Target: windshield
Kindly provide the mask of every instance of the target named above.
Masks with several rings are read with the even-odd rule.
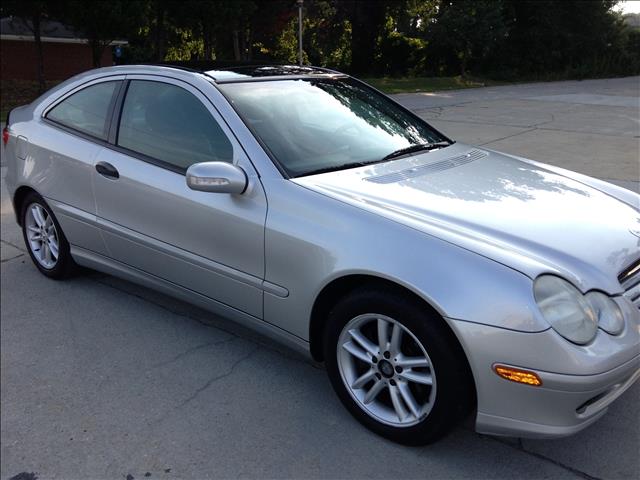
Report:
[[[248,126],[269,150],[271,155],[290,177],[300,176],[358,166],[383,161],[396,151],[407,149],[407,154],[446,140],[424,122],[401,108],[384,96],[351,79],[293,79],[273,81],[231,83],[218,85]]]

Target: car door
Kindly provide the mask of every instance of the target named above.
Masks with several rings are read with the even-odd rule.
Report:
[[[93,166],[95,159],[106,143],[112,113],[124,75],[103,77],[83,84],[69,91],[45,109],[42,116],[43,128],[34,129],[25,141],[29,142],[29,155],[25,157],[25,170],[29,169],[29,175],[56,215],[71,245],[102,254],[107,253],[99,229],[96,224],[94,195],[92,188]]]
[[[94,188],[96,201],[96,212],[110,256],[120,262],[171,282],[257,317],[262,318],[262,282],[264,275],[264,227],[267,209],[266,198],[256,172],[240,146],[209,100],[193,86],[178,80],[144,75],[128,76],[120,106],[117,132],[112,132],[113,147],[105,149],[95,158]],[[246,172],[250,187],[241,195],[201,192],[189,189],[185,180],[185,171],[190,165],[206,161],[224,161],[236,164]]]

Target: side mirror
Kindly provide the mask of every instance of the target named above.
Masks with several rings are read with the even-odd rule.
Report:
[[[243,194],[247,187],[248,180],[244,171],[239,167],[229,163],[223,162],[204,162],[192,165],[187,169],[186,176],[186,182],[189,188],[193,190],[207,192],[235,194]]]

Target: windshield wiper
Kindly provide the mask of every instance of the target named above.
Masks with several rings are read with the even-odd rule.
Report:
[[[440,142],[426,143],[414,145],[397,150],[385,156],[381,161],[384,161],[413,153],[420,151],[437,149],[451,145],[451,143],[446,141]]]
[[[428,143],[414,145],[397,150],[382,158],[383,159],[363,162],[353,162],[324,167],[306,172],[295,176],[296,177],[300,177],[325,173],[347,169],[361,167],[384,162],[388,160],[420,151],[437,149],[451,145],[453,142],[444,141],[440,142]]]

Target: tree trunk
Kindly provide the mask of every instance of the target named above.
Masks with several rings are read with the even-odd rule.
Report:
[[[241,60],[240,51],[239,38],[239,34],[238,30],[233,30],[233,39],[234,57],[236,61],[237,61]]]
[[[107,42],[103,43],[97,39],[90,39],[89,42],[92,54],[92,62],[94,68],[98,68],[102,66],[101,63],[102,56],[107,45],[108,45],[112,42]]]
[[[249,61],[253,60],[252,59],[252,32],[251,28],[249,28],[246,34],[247,38],[247,42],[246,59]]]
[[[44,70],[44,61],[43,48],[41,38],[41,28],[40,21],[41,19],[39,14],[32,16],[32,22],[37,59],[37,72],[38,90],[39,94],[43,93],[46,89]]]
[[[161,3],[162,2],[156,2],[156,24],[154,34],[154,61],[161,64],[164,60],[165,54],[165,10]]]
[[[208,22],[203,22],[203,33],[204,55],[204,60],[208,61],[213,59],[212,33],[210,27],[206,23]]]
[[[374,0],[366,2],[359,0],[354,0],[351,6],[349,18],[352,26],[351,51],[351,67],[352,73],[361,74],[371,73],[375,57],[376,41],[377,37],[384,25],[386,9],[386,3],[382,0]]]
[[[247,58],[247,35],[245,30],[243,30],[239,33],[241,33],[240,38],[240,60],[245,61]]]
[[[111,40],[102,40],[95,38],[89,40],[89,47],[91,47],[91,59],[93,63],[93,68],[98,68],[102,67],[102,55],[104,54],[104,50],[111,45]],[[111,66],[110,64],[105,66]]]

